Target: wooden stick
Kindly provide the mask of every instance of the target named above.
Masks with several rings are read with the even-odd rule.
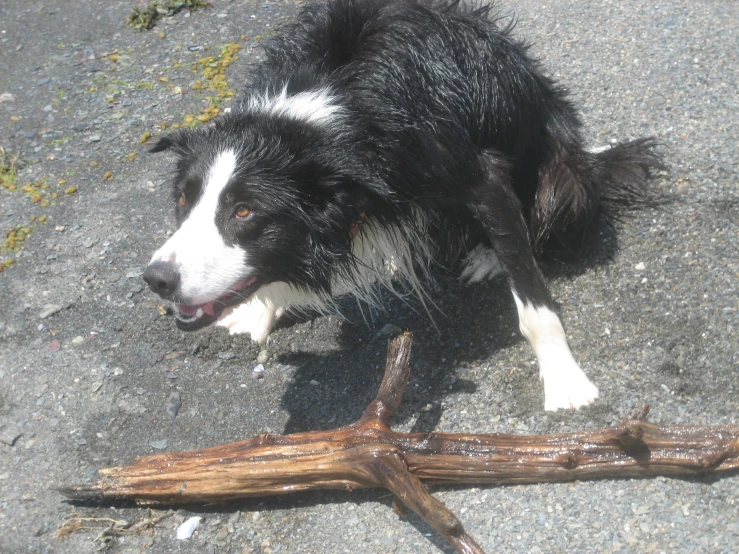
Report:
[[[528,483],[611,477],[634,477],[664,475],[691,475],[739,470],[739,425],[709,426],[671,426],[646,423],[646,411],[618,426],[597,430],[545,436],[523,436],[502,434],[474,435],[444,433],[396,433],[388,427],[399,406],[410,372],[411,337],[406,334],[389,343],[386,371],[378,393],[357,422],[339,429],[278,436],[264,434],[250,440],[191,452],[162,454],[140,458],[128,466],[100,470],[102,479],[90,485],[69,486],[59,490],[71,500],[100,501],[133,500],[142,504],[210,503],[314,489],[347,489],[385,487],[396,496],[396,506],[406,505],[420,515],[460,553],[477,554],[483,552],[450,511],[428,493],[422,481],[434,483]]]

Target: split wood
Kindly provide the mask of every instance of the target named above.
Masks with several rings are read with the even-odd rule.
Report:
[[[442,433],[397,433],[388,427],[399,406],[410,372],[411,337],[407,334],[390,341],[385,374],[378,393],[357,422],[334,430],[305,432],[282,436],[260,435],[250,440],[186,453],[168,453],[138,458],[132,465],[101,470],[102,479],[90,485],[74,486],[60,489],[68,498],[79,501],[109,501],[132,500],[142,504],[165,504],[217,503],[241,498],[281,494],[312,489],[346,489],[383,487],[394,493],[396,511],[410,507],[449,542],[460,553],[483,553],[479,545],[466,533],[457,517],[442,503],[430,495],[422,481],[433,483],[505,484],[579,480],[592,478],[691,475],[739,470],[739,425],[701,426],[649,424],[644,420],[647,410],[620,425],[598,430],[545,436],[473,435]]]

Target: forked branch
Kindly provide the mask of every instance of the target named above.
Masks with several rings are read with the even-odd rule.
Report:
[[[197,502],[210,503],[314,489],[348,489],[382,487],[391,491],[399,502],[415,511],[461,553],[483,553],[449,509],[429,494],[423,482],[491,484],[581,480],[590,478],[689,475],[739,470],[739,425],[709,426],[671,426],[646,423],[646,411],[620,425],[599,430],[544,436],[523,436],[502,434],[474,435],[443,433],[396,433],[388,427],[399,406],[410,372],[411,337],[407,334],[389,342],[386,371],[377,396],[356,423],[330,431],[306,432],[283,436],[261,435],[250,440],[186,453],[168,453],[138,458],[132,465],[101,470],[102,479],[92,484],[60,489],[69,499],[102,501],[133,500],[142,504],[181,504]]]

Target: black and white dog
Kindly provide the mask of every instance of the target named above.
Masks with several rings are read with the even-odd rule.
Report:
[[[250,333],[253,340],[263,341],[286,310],[332,310],[334,296],[349,292],[371,303],[377,300],[377,285],[414,292],[423,300],[431,265],[461,259],[463,279],[473,282],[489,278],[502,269],[509,282],[518,311],[520,329],[536,351],[545,391],[545,409],[577,408],[592,403],[599,393],[573,358],[535,257],[548,252],[582,251],[596,238],[598,221],[616,216],[622,209],[648,201],[647,178],[661,164],[651,139],[626,142],[596,153],[584,149],[578,115],[561,88],[544,76],[523,45],[490,18],[491,7],[469,7],[457,2],[426,0],[334,0],[304,9],[297,23],[266,44],[266,60],[254,68],[251,86],[233,112],[200,129],[182,131],[162,138],[151,151],[171,150],[178,158],[173,194],[179,229],[154,255],[143,276],[153,291],[175,304],[177,325],[182,330],[196,330],[217,322],[234,333]]]

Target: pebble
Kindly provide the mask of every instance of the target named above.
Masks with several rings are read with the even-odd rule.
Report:
[[[265,368],[263,364],[259,364],[253,368],[253,372],[256,374],[263,374],[265,370]]]
[[[1,433],[0,434],[0,442],[8,446],[13,446],[21,435],[21,433],[10,433],[6,431]]]
[[[8,93],[3,93],[1,94],[0,95],[0,103],[9,102],[14,102],[15,100],[14,96],[12,94]]]
[[[150,441],[149,440],[148,445],[156,449],[161,450],[166,448],[168,444],[168,440],[166,439],[161,439],[163,440],[154,441]]]
[[[97,134],[93,134],[95,135],[91,135],[88,139],[89,142],[99,142],[101,139],[101,135]]]
[[[42,309],[42,310],[39,314],[39,319],[44,319],[62,310],[63,307],[61,305],[53,304],[46,304]]]
[[[641,262],[637,264],[636,264],[634,268],[635,270],[639,270],[639,271],[647,269],[646,268],[645,263]]]
[[[181,394],[177,391],[172,391],[169,395],[167,400],[166,409],[167,413],[172,417],[176,417],[182,404],[181,399]]]
[[[258,355],[256,360],[259,364],[263,364],[266,363],[269,358],[269,352],[266,350],[261,350]]]
[[[376,336],[379,337],[394,337],[402,333],[402,329],[396,325],[387,323],[379,331]]]
[[[79,345],[83,343],[84,342],[84,338],[81,336],[75,336],[72,340],[72,344],[77,345]]]
[[[319,382],[315,380],[311,380],[310,383],[310,385],[314,386],[318,386],[319,384]]]
[[[220,352],[217,354],[218,358],[222,359],[223,360],[228,360],[232,359],[236,357],[235,353],[231,351],[227,351],[229,352]]]
[[[195,516],[185,521],[177,528],[176,533],[176,538],[179,540],[187,540],[191,538],[195,530],[199,525],[202,519],[201,517]]]

